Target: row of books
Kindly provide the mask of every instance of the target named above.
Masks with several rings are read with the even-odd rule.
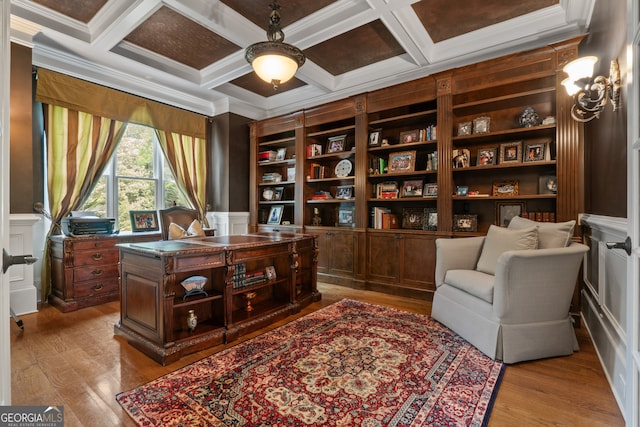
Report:
[[[377,229],[387,229],[400,228],[400,226],[397,215],[391,212],[391,209],[382,207],[373,207],[371,210],[371,227]]]
[[[425,141],[436,140],[437,138],[437,126],[435,125],[430,125],[423,129],[420,129],[419,136],[419,141]]]
[[[255,284],[264,282],[267,278],[264,270],[258,270],[250,272],[246,272],[246,264],[242,263],[243,264],[236,264],[233,277],[233,288],[236,289],[249,286]]]
[[[307,145],[306,149],[307,153],[306,153],[308,158],[309,157],[318,156],[323,154],[323,148],[321,144],[314,144]]]
[[[312,163],[310,164],[309,177],[311,179],[320,179],[325,178],[325,166],[316,163]]]
[[[519,215],[523,218],[534,220],[538,222],[556,222],[555,212],[541,212],[523,212]]]

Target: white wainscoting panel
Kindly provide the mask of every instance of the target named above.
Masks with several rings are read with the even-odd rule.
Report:
[[[625,240],[627,232],[627,220],[623,218],[606,217],[588,214],[581,216],[580,222],[583,232],[584,242],[591,248],[585,260],[583,277],[585,282],[581,295],[582,299],[581,312],[584,324],[589,332],[615,397],[622,412],[624,413],[626,367],[627,323],[626,300],[626,268],[627,256],[623,250],[611,250],[606,247],[606,242],[620,242]]]
[[[249,212],[208,212],[206,216],[209,223],[209,228],[216,228],[215,236],[246,234],[248,232],[249,216]]]

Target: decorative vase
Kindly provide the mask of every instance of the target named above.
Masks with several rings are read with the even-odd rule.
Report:
[[[194,331],[197,325],[198,320],[197,315],[196,315],[194,310],[189,310],[188,312],[187,321],[187,325],[190,332]]]

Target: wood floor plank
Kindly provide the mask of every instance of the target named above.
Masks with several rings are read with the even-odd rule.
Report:
[[[12,377],[12,405],[65,405],[65,426],[131,426],[135,425],[114,399],[116,394],[136,387],[156,378],[326,306],[343,298],[349,298],[426,315],[430,314],[431,304],[427,301],[401,297],[331,285],[319,284],[322,300],[312,304],[296,315],[245,336],[230,344],[218,346],[186,356],[176,362],[164,367],[156,363],[129,345],[122,337],[113,335],[113,327],[119,319],[119,302],[113,302],[68,313],[62,313],[54,307],[46,306],[37,313],[21,316],[25,326],[24,331],[11,327]],[[510,427],[515,425],[538,426],[623,426],[624,422],[587,333],[583,327],[577,330],[581,351],[571,356],[515,364],[507,367],[489,422],[490,427]]]

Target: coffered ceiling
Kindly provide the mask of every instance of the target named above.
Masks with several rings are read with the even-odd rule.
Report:
[[[33,47],[33,64],[211,116],[229,111],[257,119],[293,111],[417,78],[456,67],[522,50],[527,50],[587,32],[595,0],[279,0],[285,41],[302,49],[308,59],[291,82],[281,85],[277,91],[257,78],[244,58],[244,47],[266,39],[270,0],[11,0],[12,41]]]

